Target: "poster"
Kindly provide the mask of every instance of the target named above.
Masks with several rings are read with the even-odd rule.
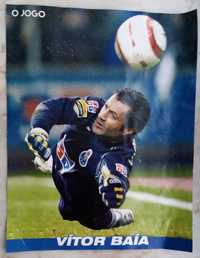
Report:
[[[21,6],[7,5],[7,66],[8,154],[8,204],[7,227],[7,252],[42,250],[74,250],[141,249],[163,248],[192,252],[192,179],[194,135],[194,116],[195,104],[197,48],[197,14],[195,10],[184,14],[174,14],[146,13],[133,11],[97,10],[48,7],[40,6]],[[125,227],[103,230],[91,230],[75,221],[63,221],[57,209],[59,197],[50,175],[45,175],[35,169],[32,162],[33,157],[26,144],[24,139],[30,128],[31,116],[36,105],[49,98],[78,96],[83,97],[89,95],[101,97],[107,100],[116,89],[128,87],[141,91],[148,98],[151,108],[151,117],[143,132],[136,136],[137,150],[133,171],[130,175],[130,187],[123,208],[132,209],[134,214],[134,222]],[[149,70],[135,71],[121,62],[115,53],[114,44],[117,29],[127,18],[141,14],[148,15],[160,22],[166,30],[167,40],[167,49],[164,54],[159,65]],[[52,146],[58,141],[62,126],[57,126],[51,133],[50,143]],[[185,36],[190,29],[190,38]]]

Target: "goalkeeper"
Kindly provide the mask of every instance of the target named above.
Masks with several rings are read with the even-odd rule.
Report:
[[[134,136],[143,129],[149,119],[150,111],[149,105],[143,94],[134,90],[127,88],[116,91],[105,103],[101,98],[88,96],[84,98],[77,97],[50,99],[39,104],[33,114],[31,122],[31,128],[26,137],[26,141],[30,149],[35,155],[34,163],[41,171],[50,171],[56,187],[60,194],[59,211],[64,220],[76,220],[83,225],[92,229],[107,229],[127,225],[133,222],[133,214],[132,210],[119,208],[124,202],[129,186],[128,176],[132,168],[135,154],[135,145]],[[53,125],[63,124],[65,126],[58,142],[55,147],[50,147],[48,143],[48,136]]]

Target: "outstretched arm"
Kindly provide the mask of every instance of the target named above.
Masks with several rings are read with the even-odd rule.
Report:
[[[80,124],[84,123],[98,112],[101,108],[103,104],[103,100],[97,97],[89,97],[84,98],[75,97],[71,98],[60,98],[50,99],[43,102],[38,105],[35,110],[32,116],[31,123],[31,129],[27,134],[25,139],[27,143],[30,150],[37,156],[44,160],[48,160],[51,154],[51,151],[48,144],[48,136],[49,132],[54,125],[65,124]]]
[[[87,103],[79,98],[57,98],[53,99],[50,99],[43,102],[38,105],[35,110],[32,116],[31,123],[31,127],[34,128],[36,127],[43,128],[48,134],[50,130],[54,125],[63,124],[71,124],[76,123],[76,122],[78,118],[78,112],[82,113],[81,112],[81,111],[85,112],[85,116],[86,118],[87,107]],[[81,115],[84,117],[84,114]]]
[[[34,154],[36,156],[43,159],[45,161],[47,161],[51,155],[51,150],[48,143],[48,136],[49,132],[54,125],[59,124],[63,124],[72,123],[76,118],[76,114],[75,110],[76,102],[78,102],[78,98],[58,98],[56,99],[50,99],[39,104],[36,108],[32,116],[31,123],[31,127],[30,131],[26,134],[25,140],[29,148]]]

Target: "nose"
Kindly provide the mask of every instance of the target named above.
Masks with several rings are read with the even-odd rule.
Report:
[[[105,121],[107,118],[108,112],[106,110],[102,110],[99,114],[99,118],[103,121]]]

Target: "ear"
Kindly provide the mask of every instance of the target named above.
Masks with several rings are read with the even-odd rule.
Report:
[[[127,136],[135,133],[135,130],[132,128],[124,128],[122,134],[123,136]]]

